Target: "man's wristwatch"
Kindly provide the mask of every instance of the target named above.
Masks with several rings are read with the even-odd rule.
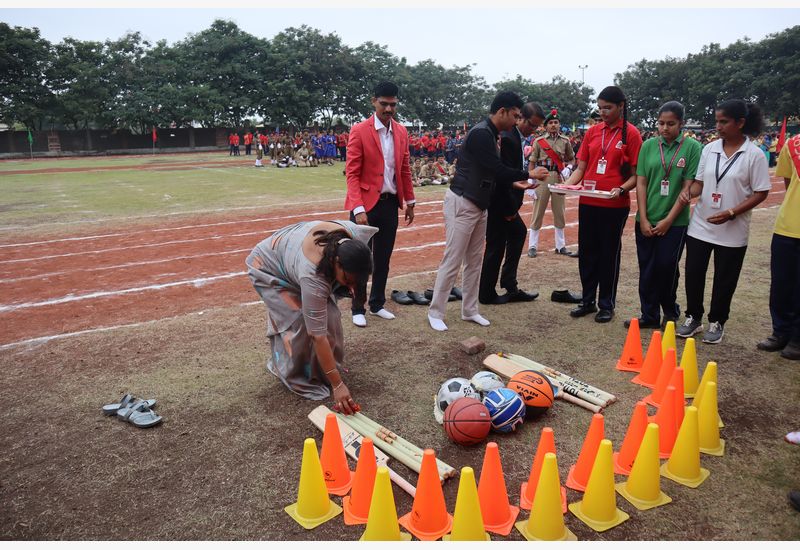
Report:
[[[736,215],[733,209],[729,209],[728,211],[730,221],[731,220],[735,219]]]

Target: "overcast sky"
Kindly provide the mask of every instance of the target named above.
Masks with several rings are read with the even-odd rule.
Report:
[[[270,38],[285,28],[305,24],[327,33],[335,31],[347,45],[354,46],[369,41],[387,45],[391,52],[413,63],[430,58],[445,66],[475,64],[473,71],[491,83],[520,74],[535,81],[549,81],[555,74],[579,82],[583,76],[579,66],[586,65],[585,80],[597,92],[612,83],[614,75],[638,60],[685,56],[712,42],[725,46],[746,36],[754,41],[800,23],[800,9],[727,9],[719,7],[704,9],[641,10],[628,8],[593,9],[588,6],[580,9],[560,9],[522,8],[501,11],[475,8],[455,8],[371,9],[356,7],[333,9],[308,8],[294,9],[217,8],[119,9],[0,9],[0,21],[24,27],[38,27],[47,40],[58,42],[67,35],[84,40],[116,39],[128,31],[140,31],[150,42],[164,39],[172,43],[207,28],[215,18],[231,19],[244,30],[256,36]],[[252,0],[252,5],[265,4],[264,0]]]

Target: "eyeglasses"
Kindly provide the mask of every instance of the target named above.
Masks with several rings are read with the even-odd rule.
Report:
[[[397,106],[398,104],[398,102],[392,102],[382,101],[378,101],[379,104],[383,107],[391,107],[393,108]]]

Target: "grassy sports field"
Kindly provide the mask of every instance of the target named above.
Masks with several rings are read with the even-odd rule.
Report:
[[[364,527],[348,527],[338,518],[310,532],[300,528],[282,510],[295,500],[304,437],[322,438],[305,416],[318,404],[295,397],[266,371],[265,312],[244,275],[228,283],[186,283],[190,293],[175,297],[153,282],[176,284],[185,268],[209,277],[242,269],[244,256],[269,230],[308,217],[340,218],[344,193],[343,164],[313,169],[252,168],[252,159],[217,154],[0,162],[0,306],[0,322],[23,335],[0,344],[1,391],[0,540],[148,539],[357,540]],[[346,381],[368,416],[422,447],[431,447],[451,466],[481,468],[483,447],[467,448],[450,443],[432,415],[433,396],[446,377],[474,375],[485,355],[467,356],[457,349],[460,341],[475,334],[487,342],[487,352],[512,351],[574,375],[620,397],[605,411],[606,434],[619,449],[634,404],[649,393],[614,368],[626,336],[621,320],[638,312],[636,256],[629,220],[624,240],[617,317],[606,326],[567,316],[569,306],[548,301],[551,290],[561,286],[578,287],[577,261],[547,253],[520,261],[520,286],[542,294],[534,303],[481,307],[493,324],[487,328],[458,321],[458,302],[448,304],[449,331],[440,335],[428,329],[423,306],[388,305],[399,316],[392,322],[371,318],[365,330],[349,323],[349,301],[341,302],[346,342]],[[663,480],[661,489],[674,499],[669,505],[641,513],[619,497],[616,502],[632,519],[599,535],[568,513],[564,521],[583,540],[797,540],[800,536],[798,514],[786,503],[786,492],[800,487],[800,449],[783,442],[784,433],[800,428],[800,371],[797,364],[756,350],[755,343],[769,333],[769,243],[780,192],[769,206],[753,213],[750,244],[722,346],[698,345],[698,364],[717,360],[725,457],[702,457],[712,476],[696,490]],[[579,453],[591,414],[559,401],[547,414],[510,435],[489,435],[499,445],[511,502],[527,477],[541,427],[554,428],[562,483]],[[440,215],[443,186],[419,189],[418,228],[403,232],[388,288],[421,290],[432,287],[444,233]],[[101,414],[100,407],[127,392],[157,399],[163,425],[146,431]],[[187,233],[204,228],[190,252],[147,239],[156,234]],[[121,259],[126,244],[164,252],[156,258]],[[453,512],[458,481],[443,485],[449,512]],[[399,515],[411,510],[411,498],[394,489]],[[163,266],[161,271],[131,277],[141,264]],[[219,252],[218,259],[196,268],[199,255]],[[392,467],[414,483],[417,477],[393,460]],[[568,502],[579,500],[581,494],[568,489]],[[94,297],[93,287],[115,296]],[[101,245],[114,234],[114,247]],[[507,540],[523,540],[515,530]],[[567,243],[576,241],[573,225]]]

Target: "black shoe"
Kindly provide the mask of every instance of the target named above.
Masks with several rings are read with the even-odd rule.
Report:
[[[397,303],[403,305],[409,305],[415,303],[413,299],[405,292],[396,290],[392,290],[391,295],[391,299]]]
[[[414,291],[408,291],[406,293],[409,298],[416,304],[421,305],[426,305],[430,304],[430,299],[426,298],[421,294]]]
[[[529,302],[535,300],[539,296],[538,292],[529,293],[519,289],[512,292],[508,292],[502,297],[507,297],[507,302]]]
[[[602,309],[595,315],[595,322],[602,323],[606,323],[612,320],[614,315],[612,310]]]
[[[788,499],[790,503],[796,510],[800,511],[800,490],[793,490],[788,493]]]
[[[661,331],[665,330],[666,326],[666,324],[670,321],[674,323],[676,328],[677,328],[678,324],[678,319],[676,318],[670,318],[664,317],[660,325]]]
[[[561,303],[569,303],[580,304],[582,301],[582,295],[570,291],[566,289],[561,290],[554,290],[551,294],[551,301]]]
[[[800,360],[800,342],[789,342],[784,349],[780,353],[780,357],[791,360]]]
[[[639,329],[658,329],[663,327],[658,321],[644,321],[640,316],[638,319]],[[624,320],[624,326],[626,329],[630,327],[631,323],[630,319]]]
[[[431,289],[426,289],[423,294],[424,297],[429,300],[432,300],[433,296],[433,290]],[[450,302],[454,301],[458,299],[451,293],[448,297],[448,302]]]
[[[498,305],[507,304],[509,301],[509,297],[507,293],[503,295],[499,295],[495,294],[493,297],[489,298],[483,297],[484,298],[479,297],[479,303],[486,305]]]
[[[457,287],[453,287],[451,290],[450,295],[451,296],[455,297],[456,300],[462,300],[462,294],[461,290]]]
[[[567,249],[566,247],[562,247],[561,249],[555,249],[555,253],[560,255],[564,255],[570,257],[577,257],[577,253],[572,252]]]
[[[788,342],[788,337],[782,337],[772,334],[765,339],[757,344],[757,348],[760,350],[771,352],[781,351],[787,346]]]
[[[575,308],[570,311],[570,316],[575,318],[579,318],[589,314],[599,311],[594,303],[589,303],[587,304],[583,303],[576,308]]]

